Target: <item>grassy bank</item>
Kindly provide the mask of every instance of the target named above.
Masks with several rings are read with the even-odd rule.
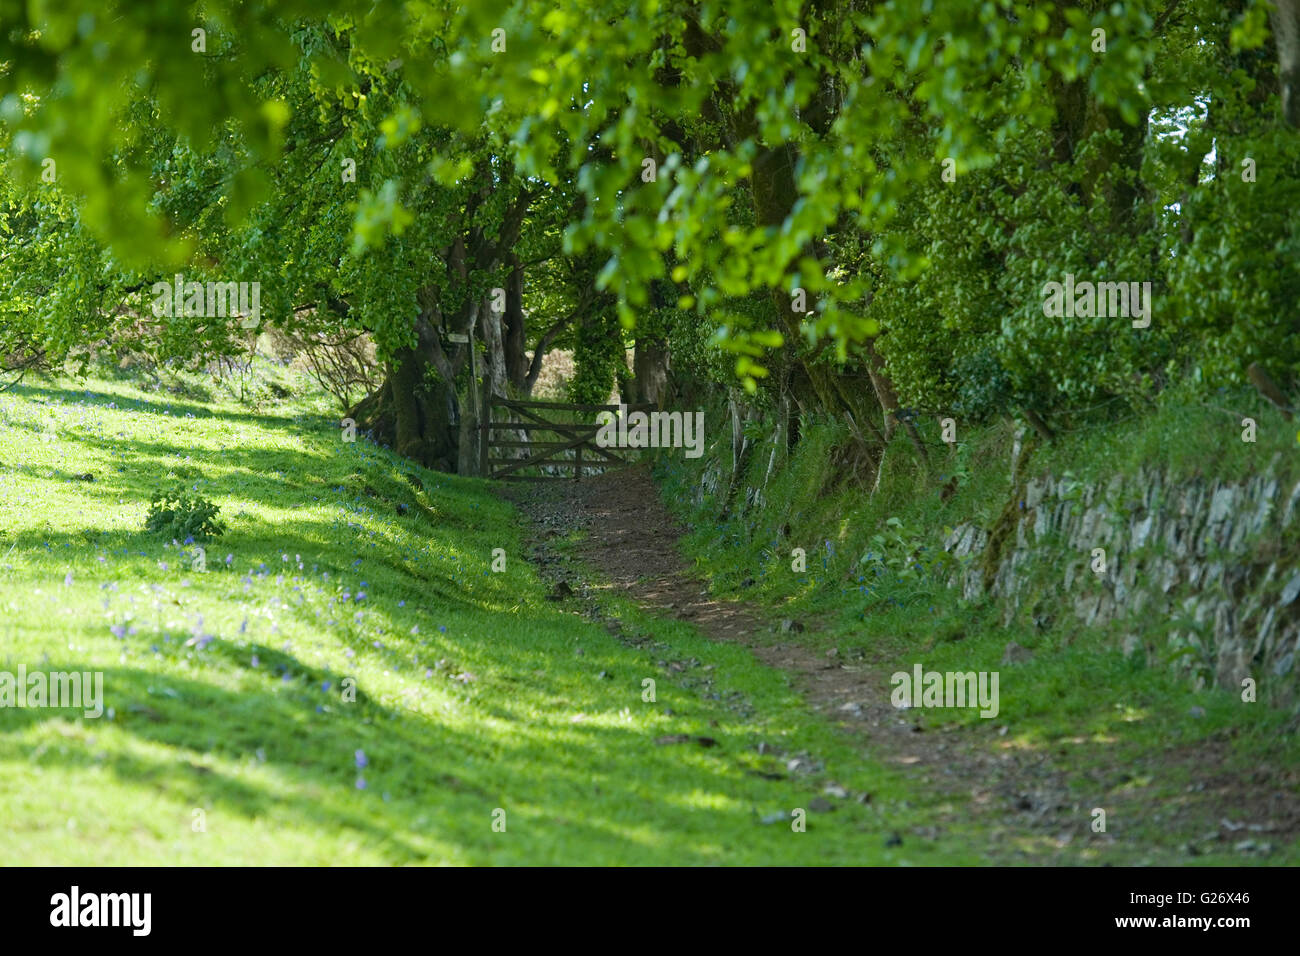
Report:
[[[274,394],[311,394],[310,385],[265,366],[257,406],[236,405],[193,379],[163,391],[123,372],[77,381],[30,381],[0,397],[0,670],[103,672],[104,715],[91,719],[78,710],[0,708],[0,819],[5,820],[4,864],[297,864],[974,862],[979,856],[964,841],[886,849],[882,833],[925,820],[927,800],[862,759],[792,696],[782,675],[688,631],[623,610],[627,623],[718,669],[711,693],[662,677],[650,653],[621,644],[602,628],[552,601],[522,556],[518,517],[482,483],[419,470],[363,440],[348,444],[321,398],[277,399]],[[875,793],[875,803],[811,817],[807,833],[792,833],[788,815],[820,793],[821,781],[771,773],[774,758],[756,752],[764,740],[815,751],[844,769],[843,785]],[[205,571],[195,569],[195,546],[143,531],[151,493],[176,483],[217,503],[228,530],[205,544]],[[660,746],[657,738],[682,734],[712,737],[717,746]],[[642,701],[642,680],[659,676],[658,702]],[[505,572],[490,571],[497,548],[505,552]],[[492,829],[497,809],[505,810],[505,833]]]

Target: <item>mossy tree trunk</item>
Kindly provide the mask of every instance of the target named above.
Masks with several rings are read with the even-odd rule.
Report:
[[[433,469],[455,472],[477,456],[461,456],[461,442],[477,437],[471,430],[467,439],[461,427],[462,412],[473,414],[472,403],[462,410],[462,400],[476,385],[468,380],[470,337],[476,330],[487,346],[487,386],[504,395],[507,361],[500,317],[487,315],[487,301],[472,294],[473,279],[497,272],[510,255],[520,233],[532,196],[521,190],[494,236],[479,224],[457,237],[442,259],[447,275],[445,284],[429,284],[416,296],[421,310],[413,320],[413,343],[396,350],[388,363],[385,384],[348,412],[350,417],[402,455]],[[450,288],[461,292],[458,303],[439,290]],[[465,218],[474,222],[472,207]]]

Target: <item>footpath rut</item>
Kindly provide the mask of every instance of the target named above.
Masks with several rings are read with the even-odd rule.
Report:
[[[1210,807],[1233,807],[1270,822],[1250,829],[1292,839],[1300,829],[1300,811],[1267,798],[1270,787],[1216,770],[1216,753],[1203,747],[1194,754],[1160,754],[1160,767],[1193,777],[1184,799],[1169,807],[1128,786],[1141,768],[1101,763],[1070,773],[1048,751],[1018,747],[995,718],[974,728],[927,728],[919,711],[894,709],[890,701],[890,667],[884,660],[842,660],[836,652],[818,653],[751,607],[711,596],[680,554],[676,543],[684,531],[668,512],[645,468],[633,468],[581,480],[513,484],[500,491],[529,519],[534,563],[561,595],[581,599],[584,583],[612,589],[651,612],[686,621],[710,639],[746,646],[761,662],[784,672],[801,698],[861,744],[868,755],[915,778],[917,788],[933,788],[954,799],[928,837],[940,839],[947,823],[983,833],[989,858],[1006,862],[1071,863],[1104,861],[1116,834],[1091,832],[1090,808],[1099,807],[1175,831],[1182,842],[1177,850],[1152,848],[1157,862],[1174,863],[1210,848],[1243,841],[1244,826],[1211,820]],[[557,560],[551,544],[575,534],[581,569]]]

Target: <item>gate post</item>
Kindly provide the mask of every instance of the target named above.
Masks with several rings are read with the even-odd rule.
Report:
[[[480,476],[484,478],[490,478],[489,450],[492,401],[491,397],[485,395],[481,404],[482,412],[481,419],[479,423],[480,435]]]

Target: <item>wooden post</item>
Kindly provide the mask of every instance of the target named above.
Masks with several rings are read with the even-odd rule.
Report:
[[[483,409],[478,378],[477,360],[473,326],[470,326],[466,337],[470,363],[470,386],[472,403],[475,409],[476,429],[481,437],[483,420]],[[482,476],[481,466],[482,462],[481,448],[477,457],[480,468],[480,476]]]
[[[474,339],[474,327],[471,326],[468,335],[468,340],[471,369],[471,385],[477,410],[477,424],[479,439],[478,459],[480,477],[489,478],[488,449],[489,432],[487,425],[491,418],[491,409],[486,387],[479,381],[476,350]]]
[[[582,453],[583,447],[580,443],[575,450],[575,472],[574,477],[575,481],[580,480],[582,469],[582,461],[583,457]]]
[[[479,424],[480,430],[480,475],[485,478],[490,478],[489,451],[491,436],[491,415],[492,403],[490,398],[485,396],[483,403],[483,413]]]

